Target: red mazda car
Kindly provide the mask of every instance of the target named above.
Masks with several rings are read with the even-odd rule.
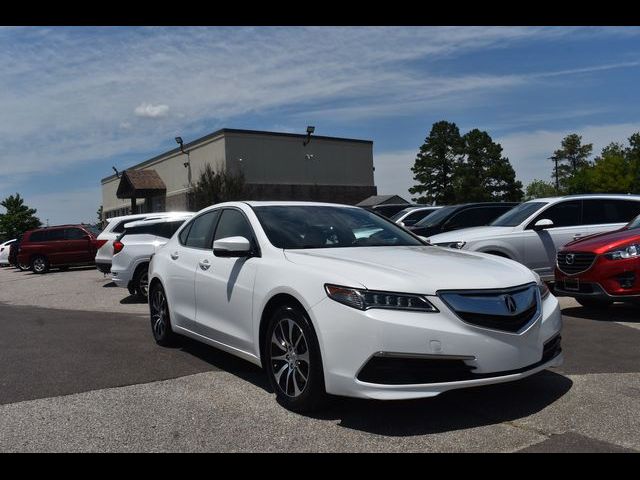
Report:
[[[17,259],[19,264],[28,265],[34,273],[46,273],[50,267],[57,267],[64,269],[70,266],[87,265],[94,264],[94,259],[97,249],[107,240],[97,240],[100,231],[91,225],[80,224],[82,225],[65,225],[35,229],[25,232],[18,248]]]
[[[558,252],[555,273],[555,289],[557,293],[573,297],[584,307],[605,308],[617,301],[640,303],[640,215],[623,228],[615,231],[593,235],[568,243]]]

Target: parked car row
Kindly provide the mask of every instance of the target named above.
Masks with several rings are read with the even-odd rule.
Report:
[[[116,218],[99,235],[84,226],[64,226],[41,230],[62,230],[65,242],[80,239],[93,249],[96,264],[108,265],[113,281],[133,294],[148,296],[152,336],[159,345],[170,345],[185,335],[264,367],[279,402],[295,411],[318,409],[329,394],[378,399],[404,399],[434,396],[451,389],[516,380],[562,362],[560,308],[544,281],[556,278],[556,291],[576,297],[585,306],[605,306],[616,300],[640,299],[640,196],[587,195],[540,199],[520,204],[498,203],[456,205],[433,209],[412,227],[399,225],[410,211],[397,214],[395,221],[358,207],[310,202],[232,202],[214,205],[196,213],[178,212]],[[33,234],[39,230],[27,232],[10,245],[21,245],[17,258],[42,271],[56,265],[64,267],[78,262],[56,260],[44,244],[55,242],[56,233]],[[418,235],[427,227],[430,237]],[[479,222],[490,225],[466,228]]]

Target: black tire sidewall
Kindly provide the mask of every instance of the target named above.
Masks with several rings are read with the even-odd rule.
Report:
[[[321,408],[326,398],[326,394],[322,361],[319,345],[315,331],[306,313],[300,307],[292,305],[281,306],[274,312],[269,320],[264,341],[264,357],[265,369],[271,386],[276,393],[277,401],[287,409],[298,412],[309,412]],[[288,397],[276,383],[271,360],[271,338],[273,331],[279,320],[284,318],[290,318],[301,328],[305,336],[309,350],[310,365],[308,381],[304,392],[297,398]]]
[[[157,283],[149,291],[150,326],[151,326],[152,335],[157,344],[163,346],[172,346],[176,344],[177,336],[173,331],[171,326],[170,309],[169,309],[167,296],[161,284]],[[167,303],[168,318],[166,320],[164,335],[160,338],[157,337],[153,326],[153,321],[151,308],[151,300],[152,296],[157,290],[161,290]]]
[[[133,283],[133,288],[136,294],[140,297],[149,299],[150,291],[148,281],[147,282],[147,295],[144,295],[140,286],[140,281],[143,275],[146,273],[148,274],[148,268],[149,264],[145,263],[138,266],[134,274]],[[166,292],[165,297],[166,299]]]

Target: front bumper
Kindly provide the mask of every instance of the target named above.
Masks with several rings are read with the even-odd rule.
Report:
[[[342,305],[328,298],[321,301],[310,312],[317,331],[322,353],[327,393],[356,397],[391,400],[430,397],[448,390],[517,380],[562,363],[563,357],[559,350],[543,359],[544,345],[560,333],[562,323],[558,300],[550,294],[544,301],[541,315],[522,333],[512,333],[487,329],[462,322],[437,296],[428,298],[438,309],[438,313],[423,313],[373,309],[361,311]],[[397,358],[427,359],[430,363],[456,361],[459,374],[435,375],[429,380],[423,377],[417,383],[402,379],[394,384],[388,377],[381,379],[365,374],[365,368],[375,356],[391,354]]]
[[[640,298],[640,258],[635,258],[616,260],[610,260],[600,254],[587,270],[574,274],[567,274],[555,266],[555,290],[564,295],[578,298],[583,297],[597,298],[616,301],[620,301]]]

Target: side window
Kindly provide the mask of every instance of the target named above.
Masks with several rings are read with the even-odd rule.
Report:
[[[46,231],[39,231],[31,233],[31,234],[29,238],[29,242],[40,242],[45,241],[45,237]]]
[[[532,229],[534,224],[541,219],[549,219],[554,223],[553,227],[564,227],[582,225],[582,201],[578,200],[557,203],[539,214],[527,227],[527,229]]]
[[[197,217],[193,221],[188,233],[185,244],[187,247],[196,248],[207,249],[211,248],[214,229],[219,215],[219,210],[212,210]]]
[[[124,226],[128,221],[124,220],[117,223],[117,224],[112,230],[113,233],[120,233],[124,232],[125,229]]]
[[[54,241],[65,240],[65,229],[55,229],[47,232],[46,242],[47,241]]]
[[[253,243],[253,232],[250,225],[244,215],[240,211],[233,209],[225,209],[222,214],[215,233],[214,241],[223,238],[239,236],[244,237]]]
[[[171,238],[173,235],[180,227],[185,221],[179,220],[181,221],[164,222],[159,224],[160,228],[156,234],[161,237],[166,238]]]
[[[424,211],[419,211],[411,213],[405,217],[406,218],[402,221],[407,225],[411,224],[412,225],[426,216],[433,212],[433,210],[428,210]]]
[[[82,240],[85,234],[81,229],[75,228],[68,228],[64,230],[64,239],[71,240]],[[60,230],[59,230],[51,232],[60,232]],[[56,236],[60,234],[56,233]],[[54,239],[58,239],[60,238],[56,238]]]
[[[489,223],[507,210],[501,207],[494,206],[492,207],[479,207],[466,209],[452,216],[445,224],[443,228],[446,231],[485,225]]]
[[[187,238],[190,230],[193,223],[193,220],[186,225],[186,226],[180,233],[178,237],[180,245],[186,245]]]
[[[584,224],[628,223],[631,220],[640,212],[640,202],[614,199],[592,199],[588,200],[584,200]]]

